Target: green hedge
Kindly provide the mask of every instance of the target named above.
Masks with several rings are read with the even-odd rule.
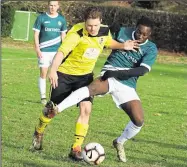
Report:
[[[158,48],[160,49],[164,49],[169,51],[178,52],[183,52],[187,53],[187,15],[167,13],[165,12],[159,12],[148,10],[143,9],[141,10],[137,10],[137,9],[112,6],[108,6],[104,5],[106,6],[98,6],[102,9],[103,13],[103,23],[107,24],[110,26],[115,23],[115,24],[125,26],[131,26],[129,27],[135,26],[138,19],[142,16],[147,16],[153,20],[155,24],[154,32],[153,32],[152,36],[152,40],[156,43]],[[83,12],[88,6],[92,6],[96,4],[86,4],[78,2],[77,3],[73,3],[67,8],[63,8],[63,12],[69,22],[70,27],[74,24],[78,22],[83,21]]]
[[[14,19],[15,10],[12,6],[8,5],[1,5],[1,33],[2,37],[5,37],[10,36],[13,25]]]
[[[103,12],[103,23],[110,26],[115,23],[117,25],[130,26],[135,26],[138,19],[143,15],[150,17],[155,23],[155,27],[154,32],[152,35],[152,40],[157,44],[158,48],[176,52],[187,52],[187,15],[175,14],[163,12],[159,12],[148,10],[143,10],[145,9],[140,10],[132,8],[126,8],[122,7],[110,6],[104,5],[106,6],[100,6]],[[83,13],[88,6],[95,6],[95,3],[90,3],[83,1],[72,2],[70,1],[62,1],[61,4],[62,14],[65,16],[69,26],[69,28],[76,23],[83,21]],[[5,7],[3,4],[2,9],[1,21],[2,25],[2,36],[10,35],[10,30],[13,23],[11,18],[14,12],[13,8]],[[46,11],[47,7],[47,2],[35,2],[32,1],[28,2],[21,2],[18,4],[17,2],[11,3],[17,10],[30,10],[40,12]]]
[[[158,12],[147,10],[141,10],[125,9],[120,7],[116,8],[110,7],[104,7],[104,21],[109,25],[113,22],[115,22],[115,24],[121,24],[124,26],[135,26],[136,24],[137,19],[139,19],[142,15],[147,16],[153,20],[155,24],[154,30],[152,36],[152,40],[157,44],[158,48],[165,49],[170,51],[179,52],[186,52],[187,54],[187,44],[186,46],[187,38],[187,15],[181,15],[169,13],[162,12]]]

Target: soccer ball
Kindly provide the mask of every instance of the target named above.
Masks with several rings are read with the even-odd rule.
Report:
[[[104,148],[99,143],[91,142],[93,143],[88,143],[84,148],[82,152],[83,157],[84,161],[90,164],[97,165],[101,163],[105,159],[105,155]]]

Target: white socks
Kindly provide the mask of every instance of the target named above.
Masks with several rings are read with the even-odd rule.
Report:
[[[130,139],[139,133],[142,127],[143,126],[139,127],[137,126],[131,121],[130,121],[125,128],[125,129],[121,135],[121,136],[117,138],[117,142],[123,144],[129,139]]]
[[[89,90],[88,87],[83,87],[79,89],[77,89],[77,90],[73,92],[59,104],[57,105],[59,113],[60,112],[61,112],[67,108],[78,103],[84,99],[90,96],[89,94]]]
[[[39,77],[38,81],[38,85],[40,93],[41,99],[44,98],[46,98],[46,79],[44,79],[40,77]]]

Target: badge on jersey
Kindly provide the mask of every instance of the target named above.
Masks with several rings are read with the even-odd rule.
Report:
[[[104,40],[104,38],[102,37],[100,38],[99,39],[99,44],[102,44]]]
[[[61,26],[62,25],[61,21],[58,21],[58,25]]]
[[[90,48],[86,49],[86,50],[83,55],[83,57],[85,57],[91,59],[95,59],[99,56],[100,52],[100,50],[95,48]]]

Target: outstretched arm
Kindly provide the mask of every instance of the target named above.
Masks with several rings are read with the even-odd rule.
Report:
[[[143,66],[141,66],[139,67],[127,70],[121,70],[113,71],[109,70],[105,72],[103,76],[100,78],[103,80],[107,80],[109,78],[113,77],[120,80],[126,80],[130,78],[131,77],[136,77],[145,75],[145,73],[149,72],[149,69]]]
[[[137,52],[136,49],[140,48],[139,47],[138,41],[139,42],[138,40],[128,40],[123,43],[120,43],[115,40],[112,39],[112,41],[109,47],[109,48],[113,49],[117,49],[130,50]]]

